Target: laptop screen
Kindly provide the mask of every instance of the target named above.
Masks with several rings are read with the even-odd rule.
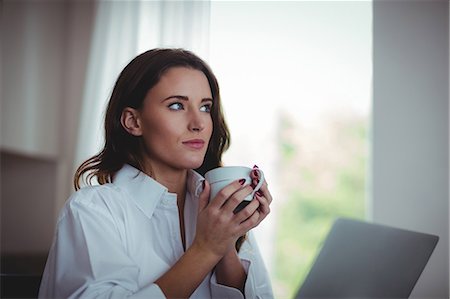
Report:
[[[437,236],[400,229],[382,225],[341,218],[336,220],[326,239],[314,263],[303,284],[296,295],[295,299],[308,298],[408,298],[412,290],[429,259],[439,239]]]

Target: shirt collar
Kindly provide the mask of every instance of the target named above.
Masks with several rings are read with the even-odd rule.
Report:
[[[200,174],[193,170],[189,170],[188,172],[187,183],[187,190],[194,198],[198,198],[203,190],[203,181],[205,181],[204,177],[200,175]]]
[[[174,195],[173,193],[169,193],[167,188],[152,178],[141,171],[127,164],[126,164],[114,175],[113,184],[118,186],[126,192],[143,212],[147,217],[151,218],[156,207],[163,199]],[[187,190],[190,194],[192,199],[197,199],[202,191],[204,178],[199,173],[189,169],[187,179]]]

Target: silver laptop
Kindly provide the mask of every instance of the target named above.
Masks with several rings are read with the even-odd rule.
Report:
[[[296,294],[295,299],[312,298],[408,298],[430,257],[439,239],[437,236],[354,220],[340,218],[336,220],[303,284]]]

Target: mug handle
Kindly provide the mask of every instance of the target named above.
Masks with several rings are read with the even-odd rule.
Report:
[[[252,192],[252,193],[245,199],[250,198],[249,200],[252,200],[255,194],[262,186],[264,182],[264,174],[262,170],[258,168],[255,168],[251,171],[255,170],[258,171],[259,175],[259,180],[258,184],[257,184]]]

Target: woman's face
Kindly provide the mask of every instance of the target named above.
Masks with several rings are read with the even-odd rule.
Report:
[[[145,158],[150,164],[153,171],[192,169],[200,167],[204,159],[212,133],[213,127],[212,117],[210,113],[213,103],[211,91],[207,78],[201,71],[184,67],[174,67],[167,70],[156,85],[148,92],[144,100],[142,109],[139,110],[139,116],[146,153]]]

